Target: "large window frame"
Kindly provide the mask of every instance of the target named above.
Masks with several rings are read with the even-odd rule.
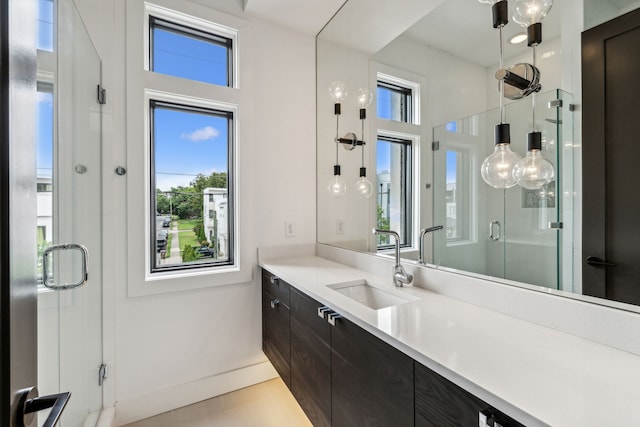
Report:
[[[253,270],[251,201],[252,140],[245,136],[250,135],[251,111],[251,95],[246,84],[250,77],[250,55],[244,47],[250,44],[251,33],[248,21],[190,1],[152,0],[153,2],[126,2],[126,29],[125,34],[126,56],[126,156],[128,164],[126,186],[127,235],[126,239],[128,296],[134,297],[252,282]],[[195,266],[191,268],[156,271],[152,270],[151,231],[152,194],[151,189],[150,100],[233,113],[232,167],[235,175],[229,182],[228,192],[234,195],[233,212],[227,212],[234,224],[232,264],[224,265]],[[231,38],[233,45],[232,87],[218,85],[150,71],[150,16]]]
[[[400,238],[400,247],[403,248],[413,247],[414,215],[413,185],[414,181],[414,161],[415,156],[414,149],[414,139],[395,135],[388,132],[379,132],[376,142],[380,141],[392,144],[396,144],[401,147],[400,172],[399,184],[400,212],[399,221],[401,226],[399,231],[392,227],[393,231],[398,231]],[[377,245],[377,250],[386,250],[394,248],[394,244],[391,241],[385,242],[379,239]],[[376,197],[382,200],[383,196],[380,191],[376,191]],[[389,204],[390,194],[387,194],[387,200]],[[381,205],[376,202],[379,207]]]
[[[208,106],[190,104],[188,100],[181,102],[161,100],[151,97],[148,102],[149,108],[149,153],[150,157],[149,164],[149,225],[151,229],[149,235],[149,257],[151,274],[163,272],[173,272],[205,268],[231,266],[235,264],[235,252],[234,248],[235,240],[234,206],[235,196],[235,161],[235,142],[234,109],[225,108],[218,104],[212,103]],[[156,248],[156,223],[156,214],[157,210],[156,203],[156,185],[155,156],[154,113],[157,108],[185,112],[191,112],[227,118],[227,137],[227,202],[228,206],[227,225],[229,246],[227,249],[228,259],[221,261],[217,261],[161,265],[158,261],[158,252]],[[203,194],[200,198],[203,200]]]

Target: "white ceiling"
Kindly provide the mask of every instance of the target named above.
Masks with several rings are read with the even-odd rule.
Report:
[[[347,0],[244,0],[244,9],[246,13],[257,16],[271,22],[311,35],[316,35],[340,8]]]

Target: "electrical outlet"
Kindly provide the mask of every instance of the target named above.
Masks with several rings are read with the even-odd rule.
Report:
[[[295,227],[293,222],[286,221],[285,224],[285,237],[287,238],[294,237],[295,235]]]
[[[336,234],[339,235],[343,235],[344,233],[344,221],[342,220],[337,220],[336,223]]]

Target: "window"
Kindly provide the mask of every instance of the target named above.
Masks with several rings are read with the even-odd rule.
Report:
[[[233,175],[232,163],[233,153],[233,112],[156,100],[150,100],[151,140],[151,184],[155,197],[152,201],[152,240],[151,244],[152,272],[233,264],[231,243],[235,228],[231,222],[216,221],[216,211],[223,209],[229,199],[232,207],[233,196],[229,180]],[[175,221],[175,230],[166,230]],[[213,222],[205,218],[204,212]]]
[[[398,232],[400,236],[400,246],[411,246],[412,239],[412,140],[380,135],[377,141],[376,149],[377,175],[377,227],[383,229],[390,229]],[[378,237],[378,249],[390,248],[393,243],[389,236],[382,235]]]
[[[469,172],[470,168],[469,150],[463,148],[450,146],[446,151],[445,177],[446,185],[445,199],[446,207],[446,234],[447,242],[450,243],[465,241],[470,239],[470,176]]]
[[[380,118],[397,121],[411,123],[412,121],[412,89],[382,81],[378,81],[377,88],[377,116]]]
[[[37,49],[52,52],[53,50],[53,37],[54,7],[53,0],[38,0],[37,5],[37,36],[36,45]]]
[[[125,10],[121,17],[125,32],[126,68],[127,161],[144,167],[127,174],[127,254],[132,261],[127,264],[128,296],[140,296],[250,282],[253,274],[250,235],[242,225],[251,222],[250,209],[252,186],[247,158],[251,155],[253,141],[249,138],[240,139],[239,135],[249,135],[252,116],[249,106],[252,94],[238,83],[248,81],[251,70],[237,66],[249,63],[249,50],[242,47],[250,44],[249,21],[188,0],[172,2],[124,1]],[[214,210],[213,218],[209,218],[209,210]]]
[[[393,75],[377,72],[377,117],[381,119],[419,125],[420,123],[420,83],[416,83]]]
[[[152,15],[149,22],[150,36],[149,62],[151,71],[192,80],[223,86],[233,86],[232,57],[233,42],[232,38],[178,24]]]

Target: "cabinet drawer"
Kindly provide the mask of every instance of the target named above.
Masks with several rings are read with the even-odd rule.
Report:
[[[280,303],[276,302],[277,298],[263,291],[262,298],[262,318],[263,322],[262,333],[263,338],[262,342],[264,352],[287,386],[290,386],[290,311],[288,307]]]
[[[428,427],[432,426],[443,427],[478,426],[480,411],[484,411],[492,415],[503,427],[519,427],[523,425],[503,414],[482,400],[417,362],[415,362],[415,397],[416,427]]]
[[[289,284],[283,281],[276,276],[267,271],[263,269],[262,272],[262,284],[263,292],[266,292],[274,296],[280,300],[280,302],[288,307],[290,306],[290,288]]]

